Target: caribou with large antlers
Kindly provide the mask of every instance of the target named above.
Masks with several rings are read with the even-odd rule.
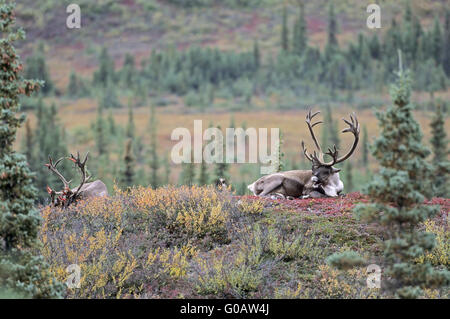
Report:
[[[357,146],[359,140],[360,126],[355,114],[350,115],[350,121],[343,119],[348,126],[342,133],[351,132],[354,136],[354,140],[351,147],[347,153],[339,158],[338,151],[335,145],[325,153],[323,153],[312,128],[324,122],[320,121],[312,123],[313,118],[321,112],[318,111],[312,114],[310,109],[306,117],[306,123],[317,150],[310,154],[307,150],[303,141],[301,143],[304,155],[312,164],[312,170],[294,170],[270,174],[262,177],[249,186],[248,184],[248,189],[258,196],[280,196],[286,198],[292,197],[296,198],[301,196],[318,198],[321,197],[336,197],[343,191],[344,185],[339,176],[340,170],[332,166],[347,160],[353,154]],[[332,158],[330,162],[324,162],[324,155],[328,155]]]
[[[105,184],[100,180],[87,183],[91,176],[87,176],[86,171],[86,162],[87,162],[89,153],[87,153],[83,161],[80,160],[79,152],[77,152],[77,158],[71,154],[67,159],[71,160],[80,171],[81,175],[80,183],[78,187],[71,189],[69,185],[71,181],[67,181],[65,177],[58,171],[57,166],[64,158],[63,157],[54,162],[49,155],[49,163],[44,165],[61,180],[64,186],[62,191],[55,191],[48,186],[47,187],[47,191],[51,197],[51,206],[58,206],[67,207],[79,199],[93,197],[107,196],[108,192]]]

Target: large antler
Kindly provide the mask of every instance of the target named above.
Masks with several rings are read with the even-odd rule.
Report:
[[[89,152],[88,151],[83,161],[80,160],[80,155],[78,151],[76,159],[71,153],[69,160],[70,160],[75,163],[76,166],[80,169],[81,175],[81,179],[80,184],[76,190],[73,194],[73,198],[77,198],[76,197],[84,184],[85,183],[92,177],[90,176],[86,176],[86,163],[88,159]]]
[[[64,191],[70,189],[69,185],[71,181],[67,181],[65,178],[57,169],[58,164],[65,158],[63,157],[59,159],[55,162],[53,162],[53,160],[50,155],[48,158],[49,159],[49,163],[45,164],[44,165],[51,171],[60,178],[64,185]],[[54,192],[57,194],[61,194],[63,192]],[[52,190],[48,187],[49,192]]]
[[[318,153],[317,154],[315,150],[312,155],[308,153],[304,143],[302,140],[302,148],[306,158],[312,162],[314,166],[332,166],[338,163],[342,162],[351,156],[356,148],[359,140],[360,127],[355,113],[351,114],[350,117],[351,122],[343,119],[345,123],[350,126],[342,131],[342,133],[348,132],[352,132],[355,138],[351,148],[344,156],[338,158],[338,151],[335,144],[332,149],[330,147],[325,154],[330,156],[333,160],[330,162],[324,162],[323,157],[324,153],[323,153],[315,135],[312,127],[324,122],[320,121],[312,124],[311,123],[312,118],[321,112],[319,110],[312,115],[310,109],[306,117],[306,122],[312,138],[317,149]]]
[[[349,127],[345,129],[342,130],[342,133],[351,132],[354,136],[354,140],[352,145],[349,151],[343,156],[337,159],[336,162],[337,163],[343,162],[351,156],[355,150],[359,140],[360,126],[355,113],[351,114],[350,117],[351,123],[343,118],[343,120]]]
[[[321,113],[318,111],[313,114],[311,114],[311,110],[310,108],[306,117],[306,122],[312,138],[319,153],[319,156],[322,156],[322,151],[320,145],[317,140],[314,133],[313,129],[313,127],[324,122],[320,121],[319,121],[315,123],[311,124],[312,119],[317,115]],[[302,148],[305,155],[307,159],[313,162],[314,162],[314,158],[318,158],[317,157],[315,150],[313,155],[308,154],[307,150],[305,146],[304,141],[302,141]]]

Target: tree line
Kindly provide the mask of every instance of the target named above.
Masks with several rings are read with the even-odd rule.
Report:
[[[354,101],[354,93],[360,90],[380,92],[393,80],[393,70],[396,64],[395,56],[398,49],[402,50],[406,67],[414,74],[413,89],[428,92],[433,101],[435,92],[447,89],[450,72],[450,9],[443,13],[443,25],[436,14],[431,29],[424,29],[418,17],[413,13],[410,4],[406,2],[402,19],[393,18],[383,38],[376,33],[368,34],[359,33],[356,40],[344,46],[338,42],[339,25],[332,1],[328,9],[327,42],[323,49],[310,45],[304,4],[299,4],[294,21],[289,17],[287,7],[283,7],[278,54],[262,54],[258,39],[254,40],[252,51],[245,52],[225,51],[211,48],[193,47],[180,51],[172,47],[161,51],[153,50],[138,68],[133,56],[126,54],[122,69],[116,70],[106,47],[99,53],[99,67],[91,79],[82,78],[73,71],[65,92],[57,92],[49,76],[42,46],[39,46],[35,54],[27,59],[27,77],[44,79],[46,83],[41,94],[63,93],[72,98],[91,95],[96,96],[98,91],[103,92],[105,107],[121,107],[116,96],[130,91],[143,101],[150,91],[154,94],[171,93],[185,97],[185,104],[189,106],[195,105],[205,108],[212,105],[216,96],[238,98],[242,99],[241,109],[250,106],[254,95],[269,95],[275,92],[309,101],[321,102],[340,99],[350,103]]]
[[[233,96],[242,98],[244,107],[250,105],[254,94],[268,94],[273,91],[289,90],[302,97],[321,92],[330,97],[325,100],[325,123],[322,133],[323,145],[340,145],[339,136],[330,105],[331,97],[344,90],[350,99],[353,91],[365,88],[374,91],[381,90],[392,78],[397,48],[402,50],[406,66],[411,70],[416,80],[412,86],[417,90],[427,90],[432,98],[435,91],[446,88],[450,71],[450,10],[445,11],[443,27],[436,16],[431,30],[424,30],[417,16],[413,13],[407,1],[401,23],[394,19],[382,40],[376,33],[371,36],[361,34],[345,48],[340,45],[337,37],[339,28],[332,2],[328,9],[327,43],[323,51],[308,44],[308,30],[305,15],[305,5],[300,5],[292,25],[289,20],[286,6],[282,11],[280,43],[279,53],[275,57],[269,56],[263,59],[258,41],[254,41],[253,52],[222,51],[217,49],[192,47],[180,52],[173,48],[163,51],[153,51],[138,69],[133,55],[126,54],[122,68],[116,71],[113,59],[106,48],[102,48],[99,57],[99,65],[91,80],[85,79],[72,72],[65,94],[72,98],[90,95],[98,100],[97,116],[91,127],[98,157],[98,175],[108,181],[111,188],[114,179],[123,186],[149,183],[156,187],[174,181],[170,179],[171,169],[167,162],[168,154],[159,154],[157,146],[157,129],[154,104],[150,108],[150,144],[147,148],[142,144],[143,137],[136,135],[133,116],[133,108],[147,104],[149,93],[156,94],[171,93],[184,96],[186,105],[207,107],[212,104],[216,96],[227,91]],[[56,106],[45,107],[41,98],[23,99],[24,109],[33,108],[37,112],[38,124],[33,133],[28,123],[24,149],[30,163],[43,163],[48,154],[57,157],[67,153],[65,146],[66,133],[58,123]],[[27,59],[26,77],[45,80],[41,95],[62,94],[56,90],[46,66],[43,46],[39,45],[36,54]],[[211,179],[206,168],[198,168],[199,174],[195,174],[196,164],[184,165],[178,183],[192,184],[197,183],[204,184],[229,175],[225,168],[218,170],[223,176],[213,172]],[[119,94],[129,96],[129,119],[126,128],[116,125],[111,109],[123,107]],[[369,163],[369,141],[367,130],[363,127],[362,160],[357,165],[365,171]],[[352,173],[352,163],[345,168],[347,189],[353,190],[370,176],[368,172],[362,181]],[[38,164],[32,169],[37,171],[39,189],[44,189],[52,180]],[[293,157],[289,156],[283,160],[287,169],[304,168],[304,163],[297,163]],[[256,177],[251,169],[243,167],[240,175],[250,179]],[[447,102],[434,101],[442,114],[446,114]],[[239,193],[245,193],[244,180],[237,182]],[[159,100],[155,103],[164,105],[164,100]]]

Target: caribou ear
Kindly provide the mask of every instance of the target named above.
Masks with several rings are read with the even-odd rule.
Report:
[[[332,173],[337,173],[341,171],[341,169],[339,169],[332,167]]]

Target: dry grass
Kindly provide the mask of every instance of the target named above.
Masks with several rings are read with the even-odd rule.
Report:
[[[168,153],[176,142],[170,139],[172,131],[178,127],[187,127],[193,134],[193,126],[194,120],[202,120],[204,131],[208,126],[210,122],[223,128],[229,127],[231,117],[233,116],[237,127],[241,127],[244,122],[247,127],[262,128],[280,128],[284,137],[283,149],[289,159],[300,151],[300,141],[304,140],[307,146],[311,146],[311,139],[304,122],[306,110],[278,111],[271,111],[265,110],[237,112],[223,112],[215,114],[208,113],[190,114],[182,114],[183,109],[178,106],[170,106],[166,108],[157,110],[158,126],[158,137],[159,151],[161,155]],[[62,124],[70,134],[75,128],[88,127],[96,118],[97,101],[90,99],[81,99],[73,102],[57,101],[61,106],[58,114]],[[150,110],[149,106],[138,108],[134,110],[137,133],[143,137],[144,144],[149,145],[148,127]],[[358,110],[356,113],[361,124],[366,126],[370,139],[374,139],[378,134],[377,120],[372,110]],[[428,143],[431,131],[429,125],[431,121],[431,113],[424,111],[416,111],[415,116],[421,126],[424,133],[424,143]],[[342,107],[333,111],[334,120],[339,120],[339,128],[343,129],[345,124],[340,119],[349,115],[353,110],[346,107]],[[127,108],[113,110],[114,118],[119,125],[125,126],[128,118]],[[78,149],[85,151],[94,147],[93,141],[86,145],[68,145],[71,151]],[[351,144],[352,138],[350,134],[341,134],[341,144],[343,148]],[[353,156],[353,161],[358,161],[361,155],[361,150]],[[29,117],[33,127],[35,124],[35,116],[30,113]],[[18,136],[19,143],[23,135],[23,127]],[[450,127],[450,119],[447,119],[446,129]],[[320,127],[317,131],[319,137],[321,133]],[[450,135],[450,129],[446,133]],[[300,154],[296,159],[300,160]]]

